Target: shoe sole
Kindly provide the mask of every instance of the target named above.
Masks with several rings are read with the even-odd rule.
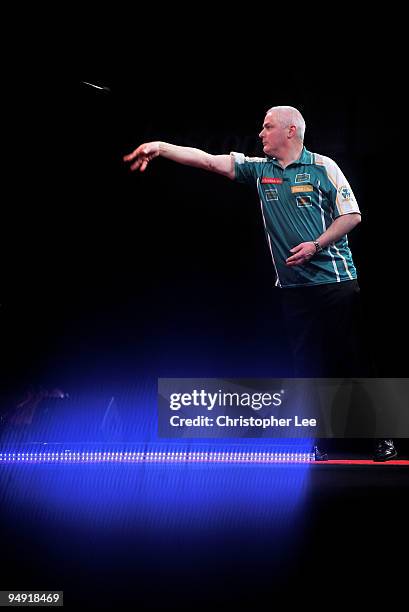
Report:
[[[393,459],[397,457],[397,452],[394,453],[394,454],[388,457],[380,458],[378,458],[374,457],[373,460],[375,462],[385,462]]]

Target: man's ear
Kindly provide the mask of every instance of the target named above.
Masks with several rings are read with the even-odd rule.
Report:
[[[288,127],[288,138],[293,138],[296,134],[296,130],[297,130],[296,126],[292,125]]]

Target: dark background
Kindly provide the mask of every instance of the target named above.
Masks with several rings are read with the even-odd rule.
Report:
[[[220,177],[160,159],[153,162],[144,175],[130,173],[121,158],[142,142],[158,139],[201,148],[212,153],[229,153],[232,149],[261,155],[257,135],[268,107],[287,103],[300,109],[307,122],[306,147],[334,158],[347,177],[357,197],[364,221],[349,236],[362,290],[369,338],[380,376],[406,376],[406,364],[397,348],[406,330],[403,295],[405,226],[401,171],[391,168],[399,148],[392,149],[391,111],[381,95],[374,96],[378,81],[368,76],[360,83],[341,82],[331,86],[330,78],[308,86],[304,80],[270,78],[261,60],[256,84],[248,70],[225,71],[199,62],[193,71],[185,63],[163,58],[157,73],[152,63],[135,67],[86,61],[76,78],[64,74],[21,94],[26,109],[21,125],[27,129],[13,177],[14,188],[5,207],[2,304],[7,380],[69,386],[72,392],[84,377],[89,382],[104,379],[107,385],[121,385],[136,376],[280,376],[291,372],[290,357],[280,320],[273,268],[263,229],[256,191]],[[111,88],[109,93],[81,84],[82,80]]]
[[[144,141],[159,139],[225,154],[233,149],[259,155],[257,136],[267,108],[283,103],[298,107],[307,121],[306,148],[332,157],[344,171],[360,204],[364,222],[349,236],[364,300],[367,328],[380,377],[407,376],[405,283],[405,134],[403,107],[394,105],[403,84],[385,66],[383,31],[376,38],[379,56],[358,41],[347,16],[326,25],[316,46],[304,27],[288,31],[297,56],[290,60],[274,43],[272,33],[289,27],[289,18],[269,25],[264,9],[260,19],[260,43],[253,48],[242,32],[232,46],[208,30],[205,47],[195,39],[195,29],[179,40],[183,52],[173,46],[176,34],[165,42],[150,21],[136,20],[133,49],[117,46],[112,56],[109,29],[102,32],[91,54],[80,53],[75,76],[60,63],[52,70],[39,63],[12,97],[13,113],[3,117],[15,133],[9,191],[3,207],[2,275],[2,396],[21,394],[28,385],[62,388],[75,397],[96,386],[107,399],[132,385],[154,390],[158,376],[280,377],[289,374],[291,363],[274,288],[273,270],[255,191],[217,176],[156,159],[144,175],[130,174],[121,157]],[[405,541],[406,486],[401,472],[312,472],[306,484],[305,503],[295,520],[275,495],[277,472],[206,470],[193,472],[191,483],[171,472],[96,471],[27,472],[29,485],[15,473],[3,472],[2,544],[8,560],[2,588],[64,588],[68,606],[97,599],[98,607],[135,604],[142,609],[192,609],[204,603],[206,609],[274,609],[279,597],[325,607],[342,598],[366,603],[403,592]],[[180,523],[168,518],[167,493],[173,491],[185,513]],[[112,497],[112,517],[98,516],[100,491]],[[213,515],[211,504],[215,482],[229,497]],[[139,511],[147,496],[160,516],[159,524]],[[88,506],[75,496],[81,488],[96,490]],[[42,488],[63,500],[58,508],[43,497]],[[110,87],[110,94],[86,87],[81,80]],[[199,487],[199,501],[184,499],[189,487]],[[145,28],[156,35],[144,45],[138,37]],[[117,493],[130,492],[118,511]],[[332,55],[335,46],[342,47],[343,57],[335,59]],[[264,499],[253,508],[252,494]],[[78,52],[75,36],[69,48]],[[201,528],[202,513],[209,522]],[[279,485],[288,479],[278,474]]]

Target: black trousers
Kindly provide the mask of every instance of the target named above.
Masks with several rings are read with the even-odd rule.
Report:
[[[360,290],[357,280],[343,282],[292,288],[285,288],[280,290],[284,320],[286,325],[293,357],[295,377],[368,377],[375,376],[375,368],[371,361],[367,344],[361,307]]]

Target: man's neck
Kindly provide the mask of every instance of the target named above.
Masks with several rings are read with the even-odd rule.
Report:
[[[292,163],[300,158],[303,148],[303,143],[297,147],[293,149],[289,150],[275,159],[279,162],[283,169]]]

